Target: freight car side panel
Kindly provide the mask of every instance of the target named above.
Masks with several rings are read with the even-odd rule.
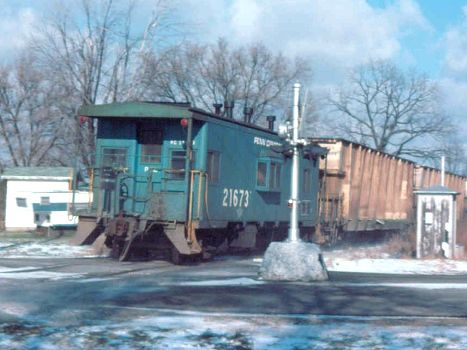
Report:
[[[357,231],[398,228],[404,225],[411,219],[412,211],[411,193],[412,189],[411,183],[412,171],[411,163],[357,144],[335,139],[316,140],[321,146],[329,149],[326,162],[322,163],[326,178],[325,190],[321,197],[321,221],[325,226],[336,224],[343,227],[344,231]]]

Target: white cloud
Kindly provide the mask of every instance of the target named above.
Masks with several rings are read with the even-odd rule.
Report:
[[[454,76],[464,75],[463,79],[467,79],[467,6],[463,8],[464,16],[464,20],[460,25],[451,27],[445,34],[442,41],[445,49],[445,55],[443,61],[444,74]]]
[[[372,7],[364,0],[240,0],[200,0],[198,1],[184,1],[187,5],[184,11],[199,23],[204,23],[201,36],[206,40],[212,40],[222,35],[235,44],[262,41],[269,47],[283,52],[291,56],[297,55],[311,59],[315,74],[315,82],[327,83],[341,77],[349,68],[372,59],[391,59],[399,55],[410,56],[402,47],[400,41],[404,36],[415,30],[431,30],[430,25],[423,15],[416,0],[397,0],[383,8]]]
[[[462,9],[464,16],[463,22],[459,25],[450,27],[443,36],[442,41],[442,45],[444,49],[444,54],[442,70],[442,75],[439,81],[441,89],[443,95],[444,107],[448,114],[456,118],[459,126],[459,130],[467,137],[467,116],[465,111],[467,110],[467,15],[467,5]]]
[[[2,19],[0,22],[0,36],[2,39],[0,42],[0,49],[4,59],[13,54],[16,50],[24,47],[26,43],[28,34],[31,33],[38,18],[35,12],[32,8],[21,8],[14,11],[10,9],[3,8],[1,15]]]

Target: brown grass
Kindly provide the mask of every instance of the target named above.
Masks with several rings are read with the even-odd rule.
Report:
[[[467,216],[465,216],[463,222],[460,223],[458,228],[457,241],[458,244],[463,244],[465,248],[466,246],[467,248]]]
[[[411,258],[415,256],[416,252],[416,232],[410,232],[408,233],[400,233],[392,235],[388,240],[387,248],[387,252],[392,256],[397,256],[401,258]]]

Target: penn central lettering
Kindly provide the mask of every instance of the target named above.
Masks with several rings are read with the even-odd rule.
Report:
[[[254,144],[266,147],[275,146],[280,146],[281,144],[281,143],[263,138],[258,137],[254,137]]]

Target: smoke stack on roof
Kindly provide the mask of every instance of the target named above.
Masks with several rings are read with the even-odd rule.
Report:
[[[230,101],[225,101],[224,104],[224,115],[226,118],[233,119],[233,115],[234,101],[232,100]]]
[[[247,123],[251,123],[251,120],[253,112],[253,108],[245,106],[244,109],[244,122]]]
[[[223,105],[219,103],[215,103],[213,104],[214,110],[214,114],[219,115],[221,115],[221,109]]]
[[[272,131],[274,130],[274,123],[276,119],[276,116],[272,115],[270,115],[266,117],[268,124],[268,129]]]

